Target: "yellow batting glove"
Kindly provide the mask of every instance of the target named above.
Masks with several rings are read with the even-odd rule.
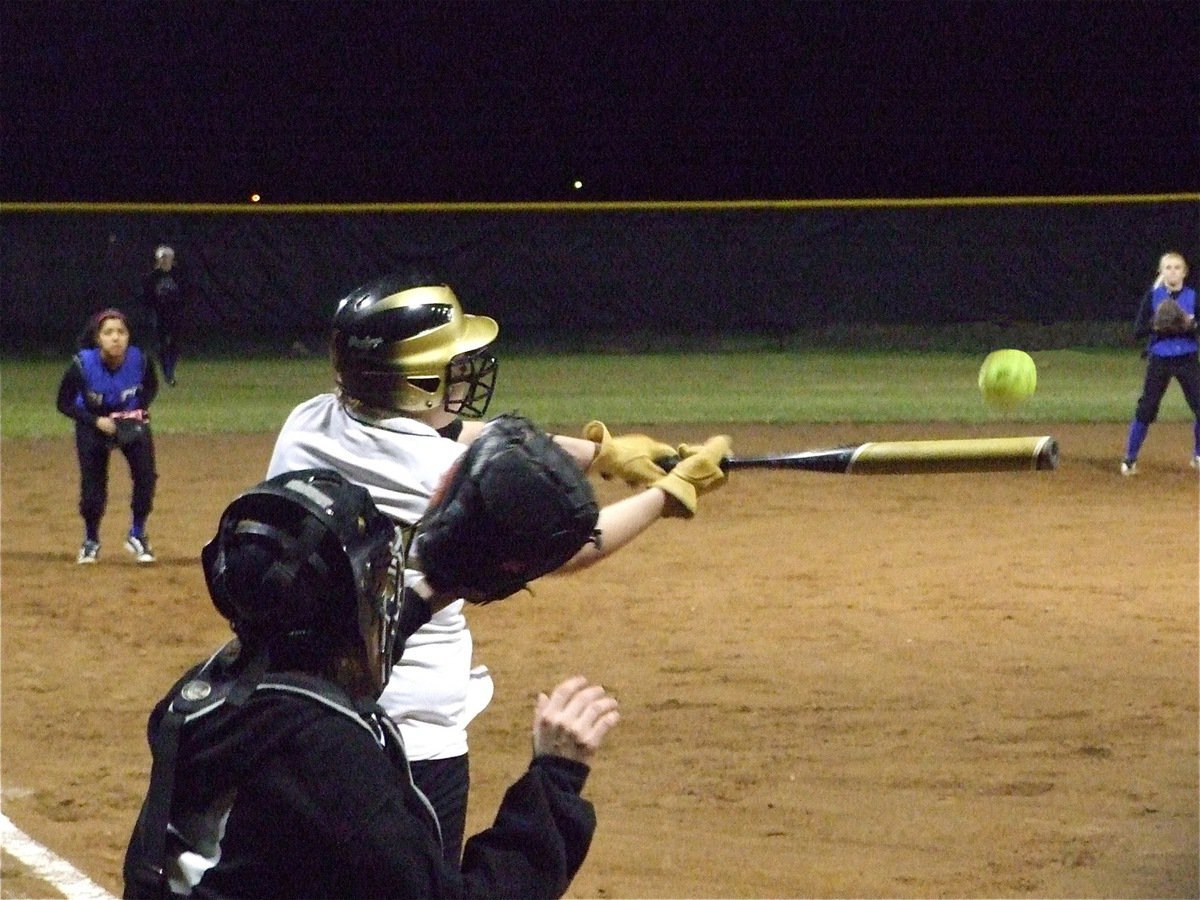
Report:
[[[584,429],[584,437],[598,444],[597,453],[588,471],[597,473],[605,480],[617,478],[634,487],[648,486],[664,476],[666,472],[656,461],[677,456],[676,448],[642,434],[632,434],[613,437],[601,421],[591,421]]]
[[[680,517],[691,518],[696,512],[698,497],[719,488],[726,481],[726,475],[721,466],[721,460],[731,455],[731,439],[724,434],[709,438],[703,445],[681,444],[678,449],[680,460],[671,471],[652,485],[661,489],[668,494],[668,501],[663,513],[664,517]]]

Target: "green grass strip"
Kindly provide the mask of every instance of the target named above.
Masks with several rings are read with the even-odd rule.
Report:
[[[779,351],[629,354],[510,354],[502,357],[496,394],[490,413],[516,410],[549,427],[577,428],[591,418],[601,418],[618,428],[623,424],[682,423],[932,422],[1127,422],[1140,392],[1144,363],[1133,350],[1032,350],[1039,371],[1036,395],[1016,412],[1003,417],[982,405],[976,382],[982,354],[938,352],[868,353],[833,351]],[[156,433],[270,432],[278,429],[290,409],[297,403],[334,385],[327,357],[319,354],[300,359],[257,357],[183,360],[178,388],[163,387],[152,411]],[[58,359],[6,359],[0,362],[0,431],[6,439],[69,434],[71,424],[54,409],[56,390],[68,358]],[[1185,421],[1192,418],[1176,385],[1169,388],[1159,417],[1163,421]]]

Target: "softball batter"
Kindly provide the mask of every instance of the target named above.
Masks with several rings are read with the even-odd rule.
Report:
[[[289,415],[280,432],[268,468],[268,477],[295,469],[330,468],[368,489],[381,510],[405,527],[420,520],[441,477],[487,425],[474,419],[484,416],[494,388],[498,362],[489,350],[500,329],[490,317],[464,314],[452,289],[425,271],[386,276],[351,293],[337,307],[332,328],[332,355],[338,389],[301,403]],[[467,725],[490,701],[494,687],[486,666],[472,666],[472,640],[460,600],[442,609],[411,636],[379,702],[400,728],[416,782],[438,812],[448,861],[458,861],[465,824],[469,783]],[[691,516],[699,496],[724,482],[718,461],[730,453],[728,438],[716,437],[700,447],[689,470],[666,475],[652,460],[677,453],[677,449],[642,435],[611,436],[601,422],[588,425],[588,439],[558,436],[554,439],[586,470],[655,489],[633,494],[600,510],[601,545],[585,547],[564,569],[580,568],[616,551],[663,516]]]

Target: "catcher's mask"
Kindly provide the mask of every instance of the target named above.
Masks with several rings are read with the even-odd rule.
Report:
[[[358,288],[340,301],[333,319],[331,351],[337,382],[344,395],[374,409],[414,413],[439,409],[470,417],[483,416],[491,399],[498,364],[487,348],[497,337],[499,326],[489,317],[464,314],[455,293],[447,285],[435,283],[427,275],[389,275]]]
[[[331,470],[311,469],[277,475],[240,495],[223,512],[215,537],[203,548],[201,556],[207,585],[215,606],[246,644],[267,645],[294,640],[334,652],[378,641],[380,689],[388,680],[401,607],[398,586],[399,531],[391,520],[377,509],[368,492]]]

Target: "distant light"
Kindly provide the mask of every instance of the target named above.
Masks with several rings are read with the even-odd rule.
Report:
[[[250,202],[255,203],[259,202],[261,198],[259,193],[254,193],[250,195]]]
[[[575,180],[573,183],[573,187],[577,190],[581,189],[583,187],[583,183],[579,180]]]

